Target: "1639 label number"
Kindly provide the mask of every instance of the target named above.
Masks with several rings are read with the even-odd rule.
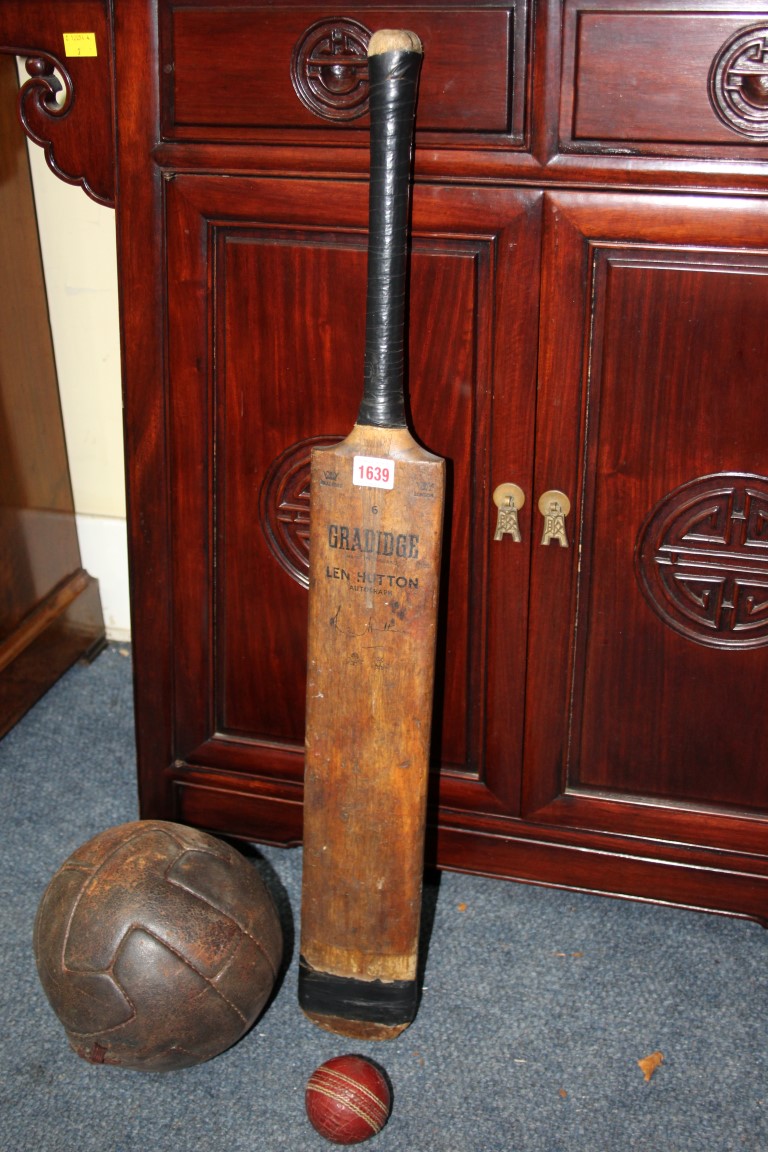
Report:
[[[391,459],[363,456],[353,456],[353,485],[383,489],[394,489],[395,461]]]

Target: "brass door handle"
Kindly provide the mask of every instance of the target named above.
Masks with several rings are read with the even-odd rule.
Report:
[[[494,537],[494,541],[500,541],[504,535],[511,535],[514,542],[521,542],[522,538],[519,526],[518,513],[525,503],[525,496],[521,488],[513,483],[502,483],[496,487],[493,493],[493,501],[498,509],[497,522]]]
[[[539,510],[544,518],[544,527],[541,544],[548,545],[555,539],[563,547],[569,547],[565,525],[565,519],[571,508],[570,500],[564,493],[558,490],[548,490],[540,496],[538,503]]]

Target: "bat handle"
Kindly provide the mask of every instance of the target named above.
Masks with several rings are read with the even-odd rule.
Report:
[[[407,427],[404,388],[405,295],[410,178],[415,112],[422,53],[421,41],[412,32],[383,30],[373,34],[369,46],[370,165],[368,266],[364,390],[357,423],[382,427]]]

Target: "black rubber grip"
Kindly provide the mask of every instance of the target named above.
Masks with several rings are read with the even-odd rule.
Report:
[[[422,57],[420,52],[397,50],[369,57],[370,152],[369,233],[364,390],[357,423],[380,427],[406,427],[404,389],[405,329],[405,295],[411,158],[418,82]]]

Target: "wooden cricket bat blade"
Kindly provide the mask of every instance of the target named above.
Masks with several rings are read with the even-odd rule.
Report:
[[[407,430],[387,430],[358,426],[341,445],[313,452],[310,593],[310,639],[308,664],[303,885],[299,990],[301,1007],[322,1027],[358,1038],[383,1038],[397,1035],[414,1018],[418,1000],[417,971],[444,486],[444,462],[418,446]],[[379,489],[353,483],[359,468],[391,469],[393,488]],[[379,465],[361,464],[360,460],[379,460]]]

